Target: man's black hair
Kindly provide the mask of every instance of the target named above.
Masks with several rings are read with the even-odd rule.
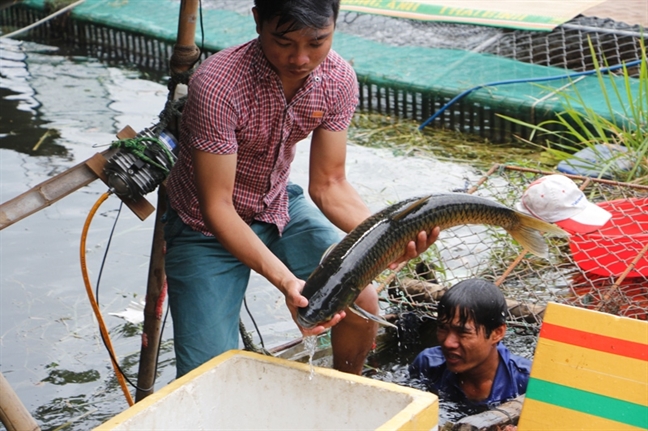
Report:
[[[457,311],[460,325],[464,327],[469,320],[473,321],[478,331],[481,326],[487,339],[493,330],[506,323],[507,305],[504,296],[498,287],[491,282],[480,279],[469,279],[460,282],[451,287],[441,298],[438,305],[438,322],[445,324],[451,323],[454,319]]]
[[[254,4],[262,24],[270,21],[276,17],[279,17],[276,28],[282,28],[283,34],[298,30],[305,28],[310,28],[321,29],[326,27],[333,21],[334,24],[337,19],[340,5],[340,0],[254,0]]]

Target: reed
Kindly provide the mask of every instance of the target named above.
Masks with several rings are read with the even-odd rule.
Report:
[[[608,175],[619,181],[633,184],[648,185],[648,72],[645,42],[641,38],[641,60],[638,67],[639,73],[637,78],[633,78],[627,67],[622,68],[622,79],[618,80],[613,76],[602,72],[602,66],[594,52],[594,48],[590,40],[590,47],[598,80],[600,84],[601,95],[608,109],[609,116],[602,116],[588,106],[577,90],[561,91],[556,92],[565,108],[554,118],[535,125],[509,117],[502,117],[532,130],[530,138],[520,140],[542,149],[546,156],[556,161],[571,159],[576,152],[585,148],[589,148],[600,157],[596,161],[576,159],[582,166],[598,170],[601,176]],[[612,157],[600,154],[600,144],[607,146],[622,146],[626,151],[611,151]],[[604,66],[607,67],[607,61],[603,58]],[[620,110],[613,108],[620,105]]]

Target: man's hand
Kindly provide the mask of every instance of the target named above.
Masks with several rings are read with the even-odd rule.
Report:
[[[388,266],[389,269],[394,270],[402,263],[412,259],[418,256],[429,248],[438,238],[440,231],[440,227],[435,227],[429,234],[424,231],[419,232],[415,241],[410,241],[407,245],[403,255],[397,259]]]
[[[295,279],[285,290],[285,298],[286,304],[292,316],[293,320],[297,323],[297,316],[298,308],[302,308],[308,306],[308,299],[300,294],[306,281]],[[323,322],[312,328],[308,329],[302,327],[297,324],[303,336],[313,336],[318,335],[324,332],[341,321],[346,315],[344,311],[341,311],[333,316],[330,320]]]

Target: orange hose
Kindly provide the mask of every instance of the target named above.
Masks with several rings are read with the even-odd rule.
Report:
[[[113,349],[108,331],[104,322],[93,292],[87,271],[85,251],[86,240],[90,224],[95,214],[102,203],[110,197],[110,192],[105,192],[98,200],[91,209],[86,219],[81,236],[80,251],[80,261],[82,274],[88,297],[93,310],[98,322],[100,331],[105,341],[107,347],[112,354],[111,361],[118,381],[130,407],[134,404],[133,399],[126,384],[124,377],[120,371],[118,365],[115,361],[116,356]]]

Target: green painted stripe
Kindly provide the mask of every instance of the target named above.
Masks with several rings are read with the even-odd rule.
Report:
[[[534,378],[530,378],[527,390],[526,397],[535,400],[584,413],[638,427],[648,430],[648,407],[646,406],[609,397]]]

